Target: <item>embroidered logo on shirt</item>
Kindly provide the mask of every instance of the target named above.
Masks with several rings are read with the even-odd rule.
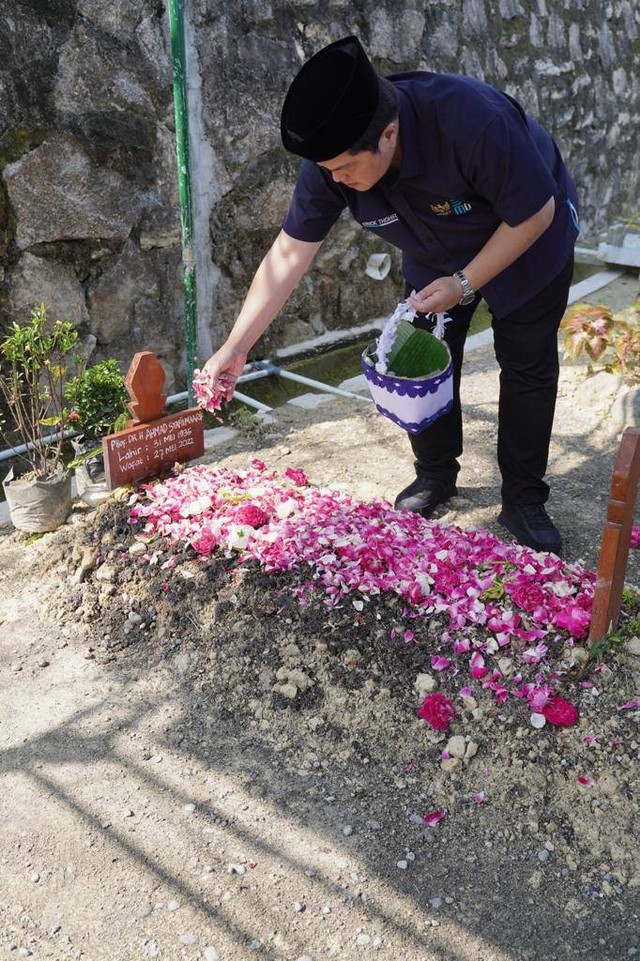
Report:
[[[399,219],[396,214],[391,214],[376,220],[362,222],[362,226],[369,229],[377,229],[385,227],[397,222]]]
[[[447,216],[452,213],[455,215],[461,215],[468,212],[473,208],[470,203],[457,199],[454,199],[440,203],[433,204],[429,207],[436,216]]]

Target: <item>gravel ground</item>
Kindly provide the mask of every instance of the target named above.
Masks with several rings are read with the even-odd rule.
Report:
[[[270,576],[213,554],[203,565],[183,553],[167,592],[162,571],[141,563],[124,502],[89,511],[78,506],[68,526],[33,542],[5,527],[0,545],[0,958],[177,959],[236,961],[262,957],[287,961],[374,957],[412,961],[617,961],[638,956],[638,712],[619,708],[639,694],[640,648],[632,635],[584,673],[567,674],[567,693],[581,709],[576,728],[534,730],[519,701],[499,705],[484,691],[456,717],[449,732],[430,731],[416,716],[416,676],[425,672],[434,625],[423,625],[414,644],[390,640],[390,630],[407,626],[400,601],[385,597],[357,612],[348,607],[329,610],[318,598],[300,607],[289,575]],[[241,436],[214,454],[220,465],[244,466],[255,453],[274,468],[303,467],[313,484],[334,486],[364,500],[393,497],[412,475],[408,446],[401,432],[365,405],[333,398],[312,411],[282,409],[273,424]],[[564,367],[549,471],[552,513],[564,535],[567,559],[596,565],[611,473],[623,420],[635,399],[613,379],[587,380],[584,368]],[[465,527],[481,525],[495,533],[500,491],[494,457],[497,377],[488,348],[470,356],[464,381],[466,448],[458,496],[440,519]],[[628,582],[639,583],[636,554],[629,562]],[[422,819],[437,809],[447,814],[431,828]]]

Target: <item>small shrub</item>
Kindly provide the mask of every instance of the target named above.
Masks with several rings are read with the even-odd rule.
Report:
[[[69,411],[65,405],[64,389],[69,366],[75,360],[72,351],[77,342],[78,336],[70,321],[51,320],[44,303],[33,309],[29,321],[23,325],[13,324],[0,345],[0,389],[17,432],[28,449],[23,456],[32,472],[39,477],[51,476],[63,467],[64,434],[69,428]],[[52,429],[56,432],[57,440],[48,445],[43,439]]]
[[[70,415],[75,430],[83,434],[86,440],[95,440],[111,433],[122,425],[122,420],[128,420],[127,404],[129,397],[118,363],[114,358],[96,363],[68,382],[65,389],[65,395],[72,407]]]

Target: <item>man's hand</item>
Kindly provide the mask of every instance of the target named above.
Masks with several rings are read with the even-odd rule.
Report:
[[[204,368],[212,377],[214,390],[218,390],[222,398],[231,401],[237,380],[243,371],[247,358],[247,353],[226,343],[205,363]]]
[[[440,313],[458,304],[463,295],[461,284],[457,279],[451,276],[444,276],[434,281],[427,286],[410,297],[410,303],[419,313]]]

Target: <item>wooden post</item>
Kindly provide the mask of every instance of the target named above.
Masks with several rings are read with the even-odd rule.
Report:
[[[593,608],[589,636],[589,642],[602,640],[610,627],[617,627],[619,617],[635,510],[640,470],[640,430],[628,426],[623,434],[613,471],[605,525],[602,538]]]
[[[128,407],[132,415],[132,421],[130,426],[136,426],[141,423],[155,420],[162,416],[166,401],[166,395],[162,394],[162,389],[165,379],[164,369],[153,352],[146,351],[135,354],[131,363],[125,379],[125,386],[131,399]]]

